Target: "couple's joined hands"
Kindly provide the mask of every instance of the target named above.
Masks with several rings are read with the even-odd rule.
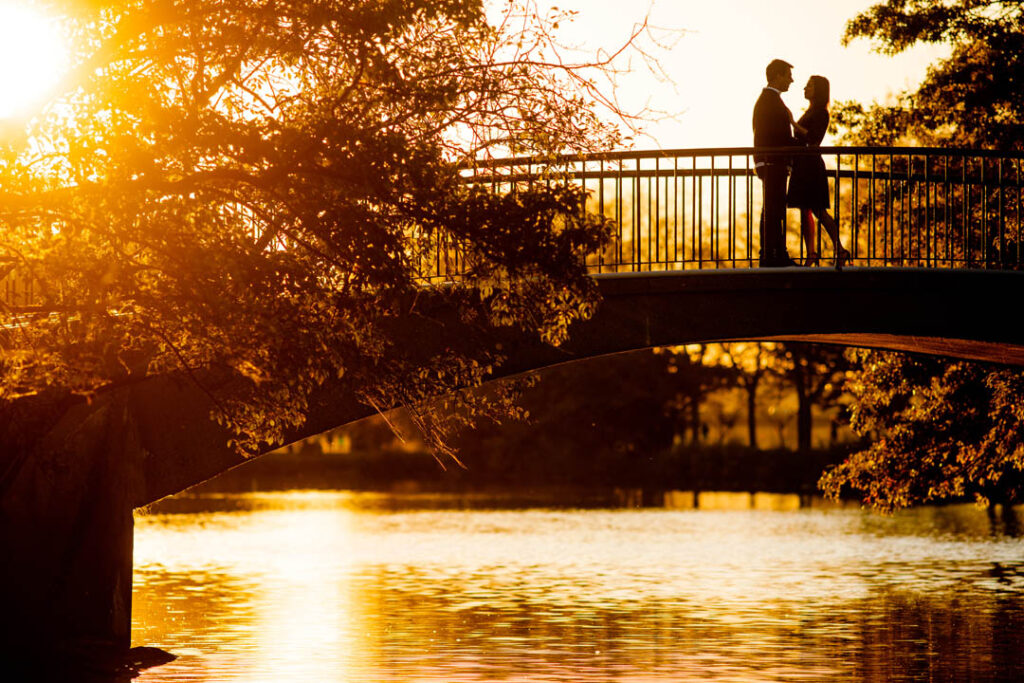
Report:
[[[807,129],[799,124],[794,117],[792,111],[786,108],[790,123],[794,130],[801,135],[807,135]]]

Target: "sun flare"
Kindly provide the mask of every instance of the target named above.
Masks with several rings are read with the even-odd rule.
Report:
[[[0,119],[30,114],[33,108],[40,105],[50,90],[57,82],[67,65],[67,52],[55,23],[42,13],[20,3],[0,0]]]

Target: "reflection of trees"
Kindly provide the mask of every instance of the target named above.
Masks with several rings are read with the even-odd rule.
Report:
[[[1023,668],[1024,564],[1002,543],[992,544],[984,515],[969,506],[920,509],[894,518],[853,514],[816,538],[823,548],[797,544],[796,562],[768,573],[794,583],[795,591],[765,580],[761,564],[725,566],[714,537],[700,542],[712,556],[673,567],[671,550],[641,542],[647,562],[638,563],[628,554],[630,525],[594,540],[587,532],[607,528],[584,518],[589,512],[542,511],[540,527],[508,510],[465,520],[460,512],[363,513],[350,519],[359,535],[337,538],[348,526],[299,516],[282,525],[278,509],[254,515],[182,515],[139,524],[145,559],[137,574],[134,617],[137,641],[159,645],[183,657],[155,673],[162,679],[184,680],[201,668],[210,680],[285,679],[281,672],[300,663],[310,680],[333,680],[341,670],[354,680],[453,680],[458,672],[470,680],[607,680],[610,670],[627,678],[640,672],[667,680],[707,680],[719,675],[744,680],[1013,680]],[[934,542],[932,551],[942,554],[950,541],[968,544],[965,554],[936,563],[929,552],[910,560],[846,557],[851,564],[831,566],[829,534],[843,530],[868,538]],[[654,513],[651,517],[668,523],[657,534],[662,540],[693,535],[684,513]],[[525,557],[507,548],[501,541],[521,542],[533,535]],[[201,526],[220,540],[210,546],[193,540]],[[557,552],[541,556],[533,541],[556,543]],[[304,538],[288,546],[288,558],[272,540]],[[149,530],[169,534],[166,544],[145,536]],[[170,569],[161,555],[175,558]],[[740,530],[740,539],[757,532]]]
[[[542,591],[514,579],[492,583],[487,591],[460,588],[458,580],[428,587],[383,570],[360,591],[374,607],[363,612],[365,633],[373,635],[382,670],[416,673],[457,670],[488,680],[532,676],[572,675],[576,680],[604,679],[611,670],[669,676],[673,680],[714,677],[718,672],[760,680],[771,670],[771,679],[802,676],[824,681],[963,680],[997,680],[1024,667],[1024,650],[1019,646],[1024,614],[1018,598],[1009,594],[910,593],[882,587],[861,599],[820,604],[759,603],[746,609],[731,605],[649,598],[637,602],[607,597],[580,584],[576,600],[537,597]]]
[[[256,586],[250,577],[240,577],[227,571],[203,570],[193,566],[188,571],[176,572],[157,566],[135,569],[132,603],[132,632],[134,641],[143,644],[158,644],[179,656],[178,660],[157,669],[162,680],[185,679],[189,673],[190,662],[187,656],[181,656],[181,650],[204,647],[197,635],[215,634],[225,640],[236,639],[259,618],[253,601],[257,597]],[[243,650],[223,647],[229,652],[220,655],[218,665],[228,670],[240,670],[251,664],[251,659]]]

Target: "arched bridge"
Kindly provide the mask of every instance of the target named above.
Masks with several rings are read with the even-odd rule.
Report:
[[[557,159],[542,165],[528,158],[496,161],[465,170],[466,183],[487,183],[497,191],[513,191],[524,183],[577,182],[588,196],[580,211],[599,211],[613,219],[617,231],[607,249],[586,259],[604,298],[595,316],[574,326],[565,345],[554,349],[531,337],[509,333],[501,342],[508,361],[494,373],[495,378],[572,360],[654,346],[731,339],[804,339],[913,350],[1024,364],[1024,332],[1014,316],[1024,293],[1021,245],[1021,157],[988,152],[913,149],[833,148],[818,150],[785,150],[790,154],[825,153],[830,165],[834,215],[853,262],[841,272],[826,267],[756,269],[760,190],[751,170],[750,149],[626,153]],[[186,488],[243,461],[228,445],[230,436],[211,419],[211,400],[192,384],[154,376],[82,403],[59,407],[55,424],[29,451],[0,457],[0,545],[20,561],[2,566],[13,614],[32,615],[39,604],[53,604],[56,620],[71,603],[91,633],[127,634],[130,614],[132,509]],[[357,402],[342,380],[327,385],[313,397],[303,426],[288,435],[294,441],[366,416],[373,410]],[[439,354],[471,337],[441,301],[432,315],[402,330],[414,359]],[[456,279],[464,275],[459,246],[440,236],[419,266],[426,283]],[[0,269],[0,295],[8,306],[32,306],[31,285]],[[801,254],[795,229],[788,234],[791,253]],[[829,244],[818,247],[828,257]]]
[[[543,164],[531,159],[495,160],[464,171],[465,181],[507,192],[528,184],[566,181],[579,184],[588,196],[580,211],[600,211],[614,220],[615,236],[603,252],[587,256],[587,263],[604,297],[596,316],[573,327],[567,344],[554,349],[531,338],[510,336],[502,342],[508,361],[495,372],[495,378],[577,359],[661,345],[745,339],[797,339],[918,351],[1024,365],[1024,336],[1013,312],[1024,295],[1021,241],[1021,155],[918,148],[834,148],[781,150],[787,154],[823,153],[829,166],[834,215],[853,261],[841,273],[829,267],[756,269],[761,189],[752,171],[751,148],[567,156]],[[122,444],[137,460],[131,483],[133,505],[143,505],[216,474],[240,462],[221,428],[210,421],[210,399],[192,387],[154,378],[70,411],[62,422],[68,430],[89,421],[82,416],[106,410],[107,430],[131,434],[131,444]],[[306,424],[289,436],[295,441],[371,414],[340,385],[326,387],[312,402]],[[459,279],[463,273],[460,249],[442,237],[420,264],[425,282]],[[426,356],[443,352],[463,335],[452,315],[453,325],[408,330],[410,345]],[[791,215],[789,237],[790,252],[799,257],[802,248]],[[8,280],[6,297],[31,297]],[[69,436],[59,425],[53,435],[54,443]],[[818,249],[827,258],[832,247],[826,241]]]
[[[942,354],[998,362],[1024,364],[1023,343],[1007,306],[1020,292],[1024,250],[1021,245],[1022,207],[1021,153],[935,148],[826,147],[773,149],[786,156],[822,155],[828,168],[832,215],[851,258],[842,274],[826,268],[757,270],[761,189],[752,168],[752,148],[724,148],[575,155],[547,161],[527,158],[496,159],[465,169],[465,182],[487,185],[495,191],[513,192],[520,187],[560,181],[575,183],[587,194],[583,211],[600,213],[612,219],[616,231],[606,249],[587,258],[588,269],[598,278],[605,301],[595,321],[578,327],[569,344],[579,356],[688,341],[739,339],[802,339]],[[457,279],[463,270],[458,247],[441,241],[422,265],[425,280]],[[798,212],[790,211],[788,237],[790,252],[801,260],[807,252],[796,222]],[[825,267],[836,252],[820,230],[814,236],[814,247]]]
[[[840,273],[830,267],[756,269],[761,188],[752,171],[751,148],[619,153],[561,158],[542,164],[532,159],[499,159],[464,170],[466,183],[483,183],[498,191],[512,191],[526,184],[563,181],[577,183],[588,195],[582,210],[601,212],[614,220],[616,234],[604,252],[588,256],[588,267],[598,282],[604,300],[593,319],[576,325],[565,345],[553,349],[530,338],[510,337],[503,343],[508,360],[495,374],[495,378],[573,360],[654,346],[731,339],[798,339],[925,352],[1024,365],[1024,335],[1011,310],[1024,295],[1021,241],[1021,155],[937,149],[863,148],[782,149],[787,154],[823,153],[829,167],[835,219],[853,262]],[[224,441],[217,429],[199,429],[210,406],[195,398],[167,401],[166,388],[155,392],[153,418],[138,421],[159,434],[161,456],[147,458],[144,503],[173,492],[238,462],[236,456],[209,446]],[[371,413],[342,393],[326,390],[309,412],[309,422],[291,438],[315,434]],[[425,281],[458,280],[463,271],[459,246],[440,239],[420,266]],[[437,353],[461,334],[454,324],[446,332],[411,330],[409,335],[425,354]],[[797,230],[791,224],[788,239],[794,256],[802,254]],[[142,391],[132,405],[148,405]],[[831,246],[826,242],[818,250],[828,257]],[[169,419],[167,410],[184,412]],[[170,434],[168,424],[182,426]]]

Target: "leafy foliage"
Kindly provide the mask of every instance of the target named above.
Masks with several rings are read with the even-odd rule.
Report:
[[[1009,502],[1020,499],[1024,465],[1019,404],[1024,387],[1019,371],[945,359],[926,359],[895,354],[869,353],[861,355],[862,368],[853,374],[853,427],[872,444],[823,476],[821,486],[834,497],[848,488],[859,492],[869,505],[887,511],[910,505],[972,497],[980,501]],[[845,103],[835,109],[834,122],[844,131],[843,142],[888,145],[905,143],[1018,151],[1024,147],[1024,16],[1021,3],[987,0],[889,0],[877,3],[848,22],[844,41],[868,38],[884,53],[895,54],[919,43],[949,44],[949,57],[935,62],[915,91],[903,93],[892,105]],[[1015,245],[991,244],[992,251],[1008,256]],[[976,223],[983,224],[975,208]]]
[[[155,374],[174,374],[200,384],[220,408],[216,417],[234,430],[240,450],[254,452],[302,420],[308,397],[322,383],[343,375],[363,400],[375,405],[414,404],[455,387],[477,385],[500,356],[487,345],[484,332],[495,325],[522,327],[558,343],[571,321],[590,313],[597,296],[579,257],[602,246],[608,235],[604,218],[582,214],[582,193],[555,180],[505,196],[465,183],[458,165],[475,158],[511,153],[552,157],[556,152],[605,150],[620,141],[618,129],[599,118],[601,95],[584,74],[602,64],[567,64],[551,57],[553,17],[537,17],[530,2],[508,2],[492,23],[479,0],[52,0],[44,4],[62,16],[75,63],[63,95],[0,146],[0,266],[35,286],[34,298],[0,309],[0,400],[6,405],[49,387],[86,397]],[[467,267],[461,281],[435,291],[483,334],[479,348],[414,359],[395,333],[406,320],[432,317],[417,295],[433,264],[457,252]]]
[[[828,494],[837,498],[847,487],[860,493],[868,504],[885,512],[911,505],[972,497],[981,502],[1015,503],[1024,493],[1024,409],[1019,399],[1024,391],[1024,375],[1017,370],[993,367],[975,363],[886,352],[858,352],[862,370],[848,387],[854,398],[852,405],[852,427],[859,433],[870,438],[870,446],[850,456],[846,461],[825,473],[819,483]]]
[[[877,3],[848,22],[844,38],[845,43],[861,37],[873,41],[881,52],[894,55],[918,43],[937,43],[951,45],[950,56],[934,63],[915,91],[901,94],[894,104],[841,103],[833,109],[833,123],[846,132],[844,141],[865,144],[891,145],[911,140],[924,145],[940,144],[976,148],[1016,150],[1024,148],[1024,13],[1020,3],[1000,0],[889,0]]]

